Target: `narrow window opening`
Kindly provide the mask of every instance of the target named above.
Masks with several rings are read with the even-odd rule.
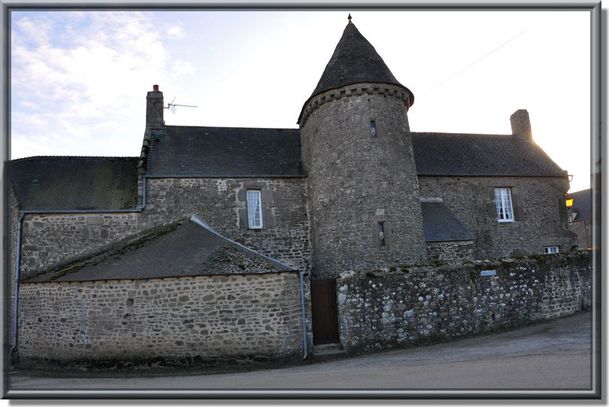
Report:
[[[259,190],[247,190],[247,205],[248,227],[251,229],[262,229],[263,225],[262,218],[261,195]]]
[[[384,226],[384,222],[378,222],[379,228],[379,240],[380,246],[384,246],[386,245],[385,236]]]
[[[377,134],[376,124],[375,120],[371,120],[370,123],[370,132],[371,138],[376,138]]]

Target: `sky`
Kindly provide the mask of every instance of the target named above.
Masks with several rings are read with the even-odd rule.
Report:
[[[11,11],[11,159],[40,155],[112,156],[139,156],[144,132],[146,92],[158,83],[167,102],[198,106],[177,108],[175,113],[165,110],[165,124],[207,126],[297,128],[297,115],[315,87],[345,27],[350,12],[358,29],[375,47],[396,78],[413,92],[416,100],[408,113],[411,131],[511,134],[509,116],[518,109],[529,110],[534,140],[558,164],[572,175],[571,192],[590,187],[590,17],[587,11],[270,11]]]

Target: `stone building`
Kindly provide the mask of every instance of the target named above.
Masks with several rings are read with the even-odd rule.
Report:
[[[593,235],[592,192],[591,188],[579,191],[574,192],[567,194],[567,204],[569,216],[569,227],[577,236],[577,244],[580,249],[589,249],[593,247]]]
[[[146,126],[140,157],[32,157],[8,162],[13,301],[13,337],[23,354],[59,355],[69,347],[77,347],[74,358],[141,356],[143,345],[153,354],[208,357],[252,354],[268,335],[267,351],[287,356],[324,342],[350,342],[352,338],[339,338],[336,279],[344,275],[436,264],[461,264],[475,260],[569,251],[575,241],[568,227],[565,194],[569,187],[567,175],[533,141],[528,112],[520,109],[511,116],[512,135],[411,133],[407,114],[414,102],[414,94],[398,81],[369,42],[350,20],[312,95],[304,103],[295,129],[278,129],[174,126],[165,124],[163,94],[156,84],[147,95]],[[40,344],[36,336],[54,330],[67,340]],[[215,284],[239,304],[207,295]],[[213,334],[218,348],[201,348],[196,341]],[[196,226],[183,220],[192,216],[207,235],[189,239]],[[191,311],[205,307],[204,301],[219,312],[206,318]],[[243,335],[254,335],[253,347],[238,347]],[[169,328],[156,331],[155,318],[166,320]],[[169,245],[157,243],[178,233],[180,238]],[[186,297],[169,300],[176,291],[187,290]],[[144,332],[145,341],[134,339],[135,329]],[[270,309],[264,299],[275,298],[278,306]],[[228,246],[216,244],[214,238],[232,242]],[[123,344],[116,349],[108,346],[108,340]],[[193,334],[179,333],[181,323]],[[168,342],[155,340],[161,330]],[[242,310],[257,309],[251,318]]]

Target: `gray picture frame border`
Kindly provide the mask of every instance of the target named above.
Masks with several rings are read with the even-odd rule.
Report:
[[[473,10],[488,11],[577,10],[590,12],[591,46],[591,161],[593,200],[593,235],[594,247],[601,247],[606,240],[605,216],[606,204],[605,187],[606,162],[602,159],[607,148],[606,139],[601,133],[601,126],[607,123],[603,103],[606,99],[606,53],[602,42],[606,35],[607,10],[602,10],[600,1],[576,1],[572,0],[534,1],[517,0],[496,2],[482,1],[449,1],[445,0],[413,1],[404,0],[375,2],[343,1],[270,1],[245,3],[241,0],[225,2],[203,2],[199,0],[168,3],[159,1],[127,2],[96,1],[85,3],[66,1],[18,1],[2,0],[2,28],[0,32],[3,50],[0,56],[0,64],[2,68],[0,122],[2,126],[2,141],[0,145],[0,156],[4,164],[0,171],[2,190],[2,220],[3,242],[8,238],[8,189],[6,177],[6,162],[9,158],[10,138],[10,12],[20,10],[71,10],[75,9],[100,10],[260,10],[272,11],[321,10],[412,10],[441,11]],[[438,390],[320,390],[240,390],[236,389],[192,390],[11,390],[8,385],[9,368],[8,323],[8,266],[7,245],[3,244],[2,269],[3,318],[2,331],[3,343],[2,362],[2,397],[10,399],[184,399],[327,399],[365,399],[388,400],[402,399],[453,400],[477,399],[492,400],[577,400],[603,398],[603,375],[606,371],[606,324],[602,324],[606,309],[606,297],[600,294],[606,291],[606,255],[601,249],[593,255],[592,389],[583,391],[529,390],[460,390],[456,389]]]

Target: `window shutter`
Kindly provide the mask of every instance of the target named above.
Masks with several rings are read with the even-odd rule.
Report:
[[[518,194],[514,193],[513,189],[512,191],[512,197],[511,195],[512,200],[512,204],[514,217],[514,221],[521,221],[522,219],[522,213],[521,213],[519,204],[520,202]]]

